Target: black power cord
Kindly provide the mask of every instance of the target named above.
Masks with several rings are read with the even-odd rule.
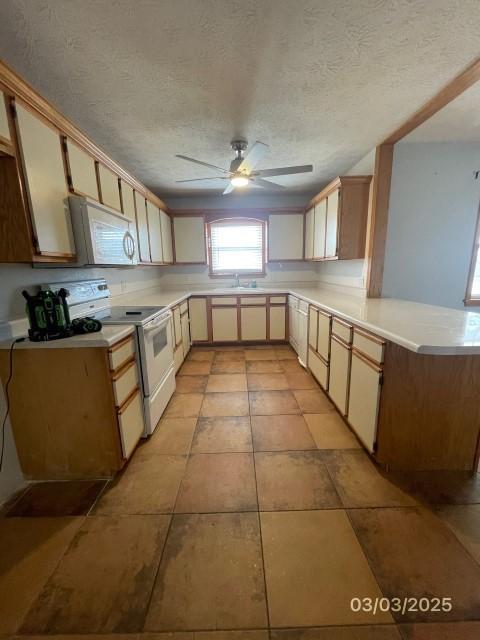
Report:
[[[12,342],[10,347],[9,354],[9,373],[7,381],[5,386],[6,406],[6,412],[4,418],[2,422],[1,433],[0,460],[0,472],[2,471],[4,454],[5,444],[5,433],[6,423],[10,410],[9,386],[11,381],[13,377],[13,351],[16,344],[25,341],[25,338],[18,338]]]

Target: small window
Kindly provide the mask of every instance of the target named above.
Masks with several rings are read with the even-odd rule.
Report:
[[[470,306],[480,306],[480,213],[477,221],[477,225],[471,261],[465,301],[465,305]]]
[[[265,260],[265,224],[262,220],[246,219],[227,219],[209,223],[208,227],[210,270],[211,275],[231,275],[236,273],[246,275],[264,274]]]

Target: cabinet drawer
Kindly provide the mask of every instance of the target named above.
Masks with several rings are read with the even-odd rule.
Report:
[[[109,355],[110,369],[113,371],[117,369],[135,354],[135,343],[134,338],[129,336],[129,337],[113,345],[108,351]]]
[[[120,370],[116,376],[112,380],[116,407],[121,407],[121,406],[138,385],[138,377],[136,361],[132,360],[130,363]]]
[[[308,361],[308,367],[312,374],[323,389],[327,391],[328,390],[329,368],[327,364],[313,351],[309,348]]]
[[[270,304],[286,304],[287,301],[286,296],[270,296]]]
[[[306,301],[300,300],[298,302],[298,309],[303,312],[306,313],[308,313],[309,304]]]
[[[228,297],[224,296],[226,297],[213,297],[211,298],[211,302],[212,306],[227,305],[233,306],[234,305],[236,306],[237,302],[237,298],[235,297]]]
[[[244,297],[240,298],[240,304],[244,306],[253,305],[265,305],[266,303],[266,297],[258,296],[253,296],[249,297]]]
[[[298,307],[299,300],[295,297],[291,295],[289,295],[288,298],[288,305],[293,308],[297,309]]]
[[[353,346],[359,351],[370,358],[375,362],[379,364],[383,364],[384,358],[385,342],[375,336],[371,336],[355,328],[353,336]]]
[[[348,344],[352,343],[353,326],[339,319],[334,317],[332,321],[332,333]]]
[[[187,312],[188,310],[188,303],[189,302],[185,301],[180,304],[180,313],[183,314]]]
[[[132,399],[123,407],[118,412],[118,420],[123,456],[125,458],[129,458],[142,435],[144,431],[144,419],[142,397],[139,390]]]

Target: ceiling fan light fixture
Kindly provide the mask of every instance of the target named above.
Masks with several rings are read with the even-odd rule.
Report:
[[[244,187],[248,185],[249,183],[249,179],[247,176],[241,175],[236,175],[231,178],[231,184],[235,187]]]

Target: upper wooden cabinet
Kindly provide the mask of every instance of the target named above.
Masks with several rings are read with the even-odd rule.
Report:
[[[135,197],[133,188],[128,184],[122,180],[121,183],[121,190],[122,196],[123,212],[125,216],[132,220],[136,220]]]
[[[182,216],[173,217],[175,256],[175,263],[198,264],[206,264],[206,259],[205,223],[203,216]]]
[[[161,236],[162,240],[163,263],[173,263],[172,229],[171,220],[170,216],[166,213],[160,209]]]
[[[9,143],[11,139],[9,128],[9,124],[7,115],[7,111],[4,94],[0,90],[0,139]]]
[[[70,190],[74,193],[90,197],[99,201],[98,184],[94,158],[70,140],[66,138],[64,142],[67,162],[68,180]]]
[[[148,225],[150,244],[150,253],[152,262],[163,262],[163,254],[162,241],[160,217],[160,212],[157,206],[153,204],[147,199],[147,211]]]
[[[295,213],[293,214],[273,214],[269,216],[268,223],[268,261],[278,261],[299,260],[303,259],[304,213]]]
[[[135,191],[134,194],[136,209],[137,232],[139,247],[139,258],[141,263],[151,263],[150,245],[148,225],[146,206],[146,200],[141,194]]]
[[[368,211],[369,189],[372,176],[348,176],[337,178],[312,200],[306,214],[305,247],[305,260],[342,259],[346,260],[363,258],[365,254],[366,231]]]
[[[30,212],[34,243],[38,254],[45,256],[70,257],[75,256],[75,250],[67,198],[68,194],[59,132],[21,105],[16,104],[16,117],[17,135],[23,176]],[[12,240],[16,242],[14,233]]]
[[[106,205],[117,210],[121,211],[120,193],[119,180],[118,176],[102,164],[98,163],[98,170],[101,198],[101,202]]]

